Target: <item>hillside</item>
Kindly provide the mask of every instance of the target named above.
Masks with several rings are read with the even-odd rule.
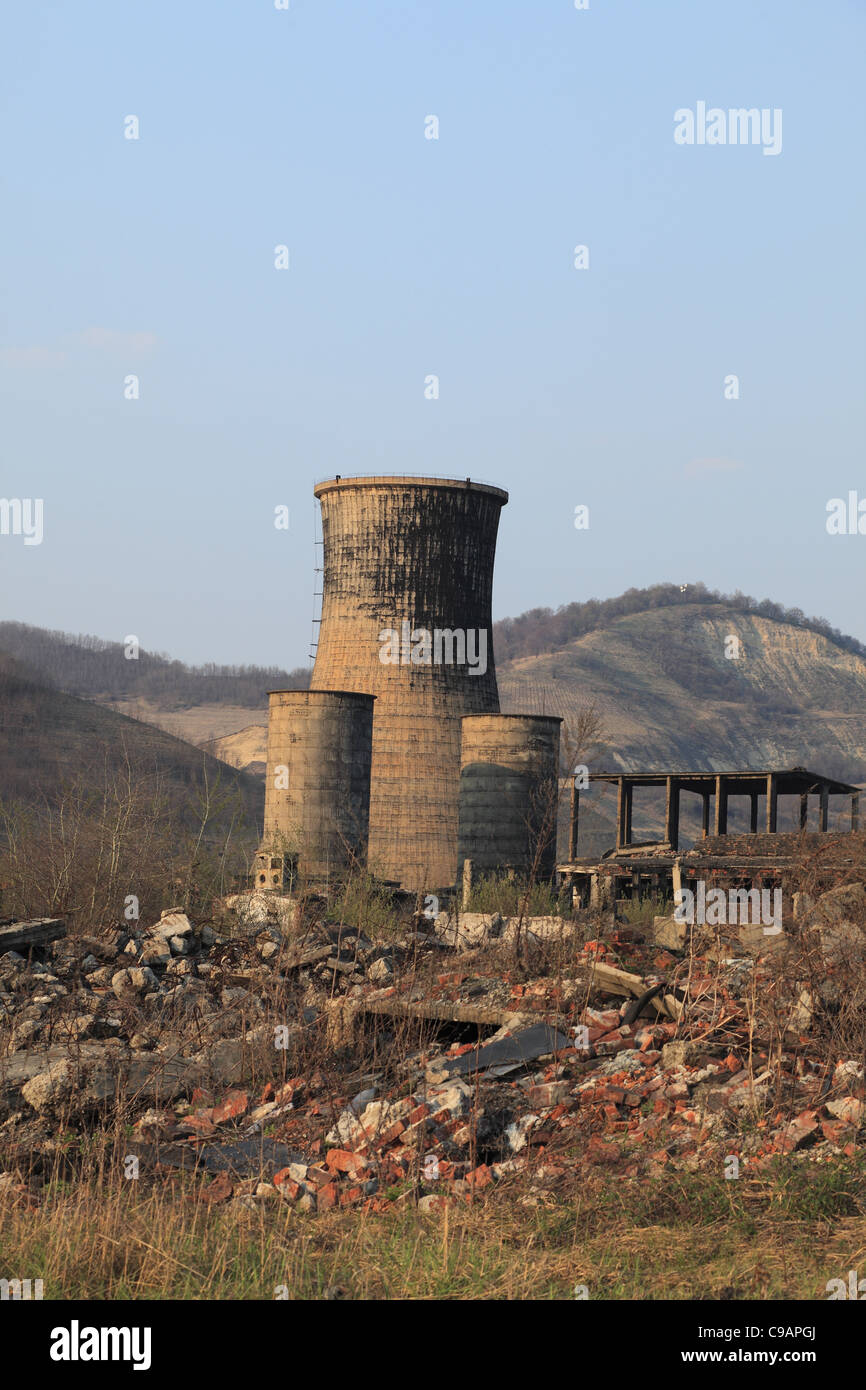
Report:
[[[685,595],[671,585],[630,591],[619,599],[568,605],[557,611],[539,610],[496,625],[495,640],[503,711],[560,714],[569,722],[587,705],[595,705],[606,735],[591,758],[593,770],[709,770],[802,764],[854,782],[866,781],[866,661],[857,644],[820,621],[739,595],[729,599],[694,585]],[[155,655],[138,662],[119,659],[120,646],[0,623],[0,641],[30,652],[42,666],[29,677],[41,686],[38,701],[50,708],[49,727],[35,739],[33,764],[42,783],[51,779],[50,760],[59,756],[70,768],[93,759],[94,749],[118,744],[121,729],[152,760],[158,752],[178,786],[188,785],[202,748],[236,770],[246,770],[244,796],[255,787],[259,806],[266,753],[266,691],[276,685],[305,685],[308,672],[210,666],[194,668]],[[601,845],[611,842],[613,810],[610,793],[583,797],[582,832]],[[9,747],[1,751],[3,789],[33,781]],[[657,829],[655,807],[636,811],[636,833]],[[90,693],[96,705],[43,689],[45,682]],[[724,656],[731,636],[739,641],[739,659]],[[16,697],[20,724],[27,698],[20,689]]]
[[[67,693],[109,704],[117,704],[122,712],[137,714],[143,709],[149,713],[140,717],[209,704],[214,706],[231,705],[257,708],[266,701],[269,689],[304,687],[310,675],[305,667],[288,672],[278,667],[234,666],[211,663],[196,667],[141,648],[136,659],[126,659],[124,644],[82,634],[74,635],[9,621],[0,623],[0,650],[38,674],[41,681]]]
[[[159,783],[165,798],[166,811],[181,823],[193,815],[206,778],[212,789],[219,783],[219,799],[227,804],[220,819],[241,813],[252,828],[260,823],[264,796],[260,781],[247,773],[239,773],[195,747],[150,725],[44,685],[40,674],[6,655],[0,655],[0,800],[5,808],[15,803],[33,806],[54,800],[66,784],[86,770],[100,786],[104,770],[115,776],[129,766],[132,779],[150,778]]]
[[[690,604],[627,615],[554,651],[498,665],[502,711],[556,714],[573,721],[582,705],[596,704],[607,735],[598,767],[608,771],[659,768],[702,770],[803,764],[855,782],[866,779],[866,659],[813,632],[755,615],[721,610],[716,605]],[[249,725],[229,734],[216,731],[211,751],[235,766],[248,766],[265,758],[265,709],[244,711]],[[725,659],[726,639],[733,636],[739,640],[739,660]]]
[[[718,610],[714,605],[694,604],[627,615],[555,652],[508,662],[499,670],[502,709],[574,717],[582,704],[596,703],[607,732],[606,770],[660,769],[703,770],[804,764],[856,782],[866,776],[866,660],[817,633],[747,613]],[[726,639],[738,638],[739,660],[725,659]]]

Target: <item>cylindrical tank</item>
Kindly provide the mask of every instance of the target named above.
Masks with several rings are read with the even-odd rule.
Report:
[[[270,854],[297,860],[297,872],[302,879],[321,880],[352,864],[366,864],[374,697],[367,694],[331,690],[274,691],[269,694],[268,741],[264,833],[260,857]]]
[[[524,875],[534,867],[538,882],[551,878],[555,867],[561,717],[522,715],[485,715],[465,717],[462,721],[461,767],[459,789],[459,864],[471,859],[474,872],[498,872],[513,869]]]
[[[413,890],[434,889],[455,883],[457,867],[457,810],[460,757],[460,719],[464,714],[499,711],[491,635],[493,566],[499,513],[509,494],[498,488],[466,481],[403,477],[337,478],[314,488],[321,505],[324,549],[323,603],[312,690],[338,685],[375,694],[370,809],[369,863],[371,871]]]

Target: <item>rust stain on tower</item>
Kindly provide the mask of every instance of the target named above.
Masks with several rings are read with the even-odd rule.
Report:
[[[372,871],[412,889],[434,889],[456,881],[461,717],[470,714],[498,713],[499,703],[492,647],[492,581],[499,513],[509,496],[503,489],[468,481],[399,477],[337,479],[319,484],[314,491],[321,504],[324,550],[323,601],[319,640],[311,688],[358,691],[375,696],[370,799],[369,864]]]

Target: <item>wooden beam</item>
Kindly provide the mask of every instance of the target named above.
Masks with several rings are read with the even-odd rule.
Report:
[[[710,793],[702,792],[702,835],[705,839],[709,833],[710,817]]]
[[[777,828],[777,781],[775,773],[768,773],[766,781],[766,833],[775,833]]]
[[[851,794],[851,829],[853,833],[859,829],[859,806],[860,796],[859,791]]]
[[[801,830],[806,830],[808,822],[808,793],[800,793],[799,825]]]

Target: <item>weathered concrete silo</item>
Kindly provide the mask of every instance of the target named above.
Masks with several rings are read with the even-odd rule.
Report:
[[[497,872],[512,869],[525,874],[532,866],[538,851],[537,876],[540,882],[553,876],[556,859],[556,815],[559,781],[560,717],[525,715],[478,715],[463,718],[459,794],[459,864],[471,859],[474,872]]]
[[[298,875],[305,880],[323,880],[353,863],[366,863],[368,834],[371,755],[374,698],[368,694],[330,690],[270,692],[264,834],[253,876],[258,887],[274,888],[282,882],[281,859],[296,861]]]
[[[323,607],[312,689],[341,685],[377,696],[373,735],[369,855],[370,870],[412,889],[433,889],[455,882],[457,865],[457,807],[460,758],[460,718],[466,713],[495,712],[499,707],[491,638],[491,607],[494,553],[500,511],[508,496],[504,490],[467,481],[404,477],[338,478],[314,488],[321,505],[324,549]]]

